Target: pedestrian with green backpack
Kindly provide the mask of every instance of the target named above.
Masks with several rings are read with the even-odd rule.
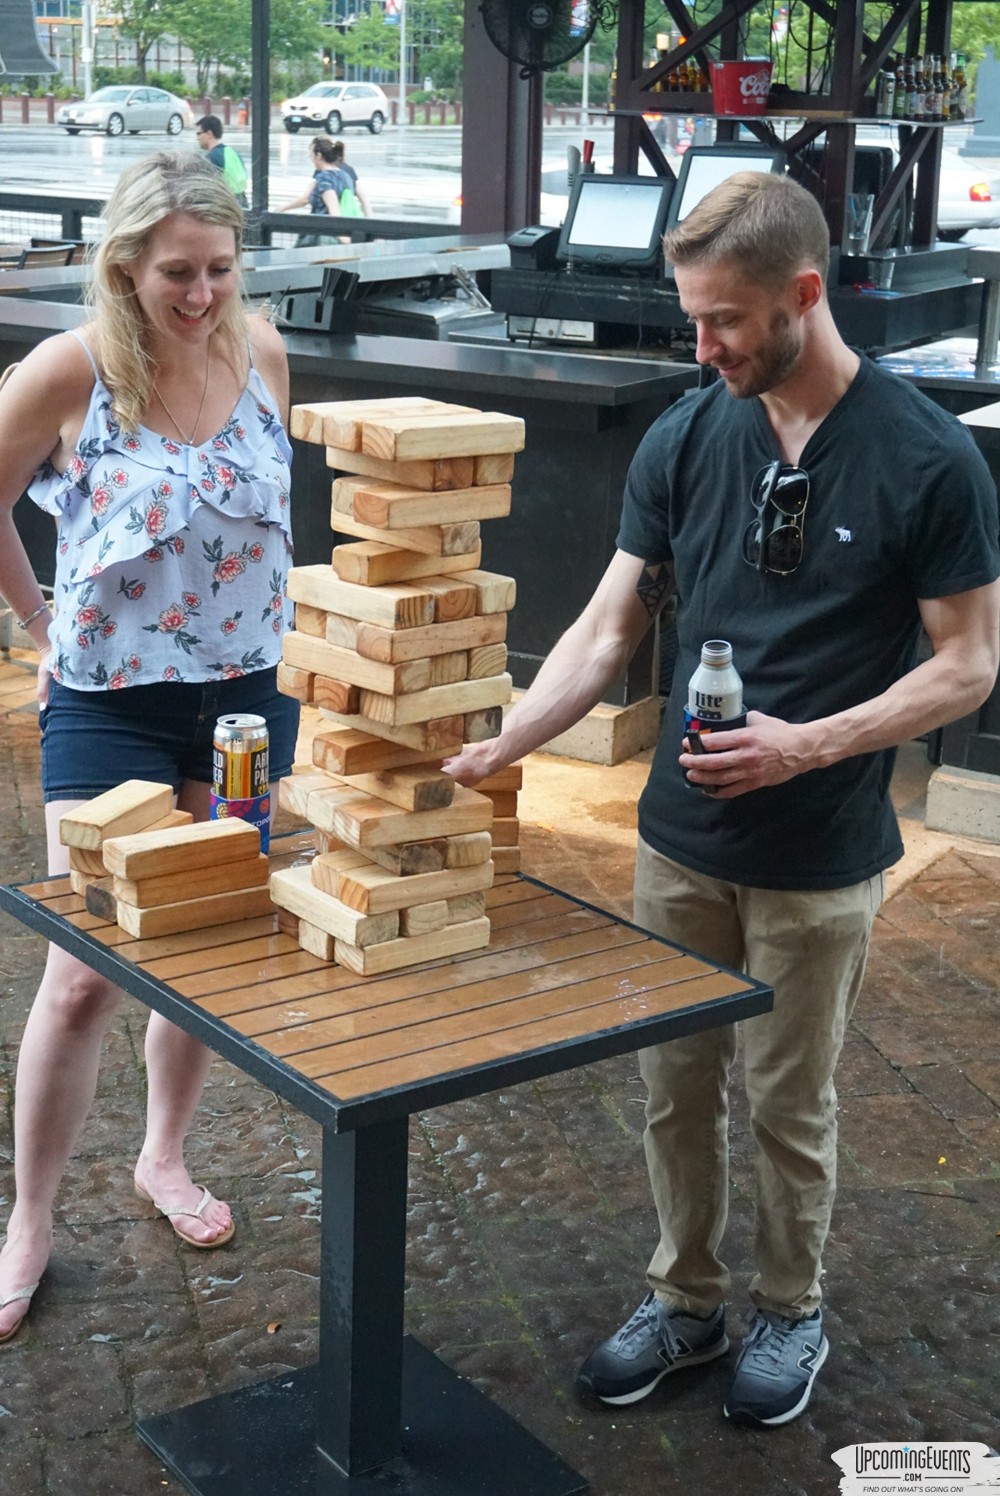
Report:
[[[235,149],[222,141],[223,131],[222,120],[210,113],[198,120],[195,126],[196,135],[200,148],[207,153],[207,159],[219,168],[241,206],[245,208],[249,206],[246,193],[247,173],[243,160]]]

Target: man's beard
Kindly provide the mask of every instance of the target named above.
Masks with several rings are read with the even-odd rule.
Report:
[[[778,309],[770,320],[768,340],[754,356],[746,382],[736,385],[727,381],[727,388],[735,398],[742,399],[760,395],[773,389],[784,381],[793,370],[801,351],[801,342],[792,332],[790,319],[786,311]]]

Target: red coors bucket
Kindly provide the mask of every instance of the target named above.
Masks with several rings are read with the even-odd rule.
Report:
[[[748,116],[765,114],[770,87],[773,65],[769,60],[751,60],[712,62],[710,66],[714,114],[721,116]]]

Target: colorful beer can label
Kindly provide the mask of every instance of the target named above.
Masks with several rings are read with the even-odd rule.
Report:
[[[218,796],[213,789],[210,799],[210,820],[223,820],[236,817],[256,826],[259,830],[261,851],[267,854],[269,847],[269,838],[271,799],[270,793],[254,797],[237,799]]]

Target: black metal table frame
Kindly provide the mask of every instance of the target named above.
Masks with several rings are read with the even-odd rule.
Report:
[[[403,1331],[409,1114],[769,1011],[773,990],[735,971],[750,990],[617,1027],[351,1101],[342,1102],[156,979],[14,886],[0,886],[0,906],[321,1123],[323,1140],[320,1290],[320,1356],[317,1365],[137,1423],[139,1434],[195,1496],[346,1496],[385,1491],[407,1496],[508,1496],[516,1488],[525,1496],[571,1496],[587,1483],[531,1435]],[[638,931],[638,926],[522,874],[521,880]]]

